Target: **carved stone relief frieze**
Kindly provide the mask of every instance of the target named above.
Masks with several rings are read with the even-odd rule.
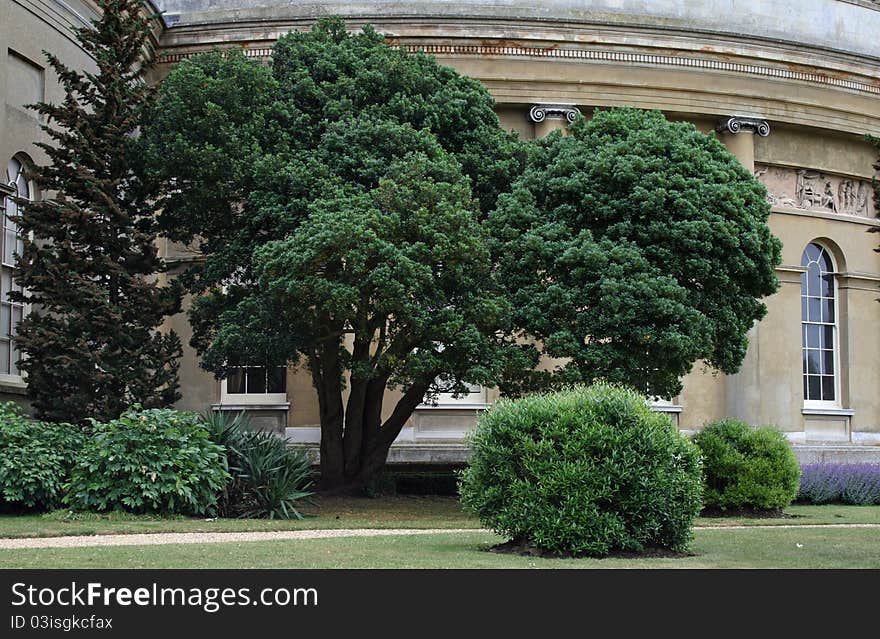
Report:
[[[801,169],[755,164],[755,176],[767,189],[769,202],[772,206],[868,217],[874,216],[871,181],[865,179],[835,175],[811,169]]]

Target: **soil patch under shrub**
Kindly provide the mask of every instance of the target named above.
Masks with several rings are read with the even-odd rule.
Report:
[[[592,557],[587,554],[581,554],[559,553],[539,548],[524,540],[511,540],[491,547],[487,550],[492,553],[549,558],[563,558],[567,559]],[[687,552],[676,552],[662,547],[648,547],[643,552],[621,551],[612,551],[601,558],[680,558],[697,556],[693,553]]]
[[[700,517],[713,518],[740,518],[763,519],[794,519],[801,516],[787,513],[780,510],[733,509],[706,508],[700,512]]]

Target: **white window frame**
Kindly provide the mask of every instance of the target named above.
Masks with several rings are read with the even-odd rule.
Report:
[[[0,210],[0,233],[4,234],[0,242],[0,252],[5,248],[5,241],[7,206],[7,198],[18,196],[17,175],[4,184],[0,196],[2,203]],[[0,383],[16,386],[26,387],[26,377],[19,368],[17,375],[0,371]],[[4,171],[8,179],[10,166],[13,161],[17,162],[20,167],[19,174],[25,169],[27,162],[20,154],[15,154],[7,160],[7,165]],[[22,319],[28,315],[31,309],[30,304],[15,303],[9,302],[10,312],[10,322],[12,321],[13,309],[20,308]],[[36,193],[35,186],[32,180],[27,180],[28,193],[26,197],[27,201],[34,201]],[[0,255],[0,269],[9,269],[12,279],[15,271],[14,264],[10,264],[5,261],[5,255]],[[15,336],[11,335],[9,339],[9,360],[2,368],[11,367],[11,361]],[[0,338],[5,340],[5,336],[0,336]],[[20,353],[21,358],[25,357]]]
[[[220,405],[280,405],[288,403],[288,396],[287,392],[281,393],[229,393],[227,390],[227,379],[225,378],[220,381]],[[265,368],[263,367],[250,367],[245,366],[236,368]],[[288,371],[287,367],[280,367],[285,369],[285,376],[287,375]],[[285,378],[285,389],[287,386],[287,379]]]
[[[804,394],[803,403],[803,409],[842,409],[841,390],[841,382],[842,374],[840,351],[840,318],[838,276],[839,272],[834,255],[827,246],[817,241],[812,241],[802,250],[801,261],[810,243],[820,247],[831,263],[831,271],[827,272],[832,278],[832,288],[834,316],[834,322],[832,326],[832,354],[834,370],[834,400],[808,400]],[[803,309],[803,284],[802,282],[800,299],[801,317],[800,325],[801,341],[800,357],[801,377],[801,387],[808,373],[803,371],[803,359],[806,348],[804,341],[804,326],[808,324],[816,325],[817,323],[805,321]],[[805,267],[804,276],[809,277],[808,267]],[[828,326],[827,322],[817,324],[821,326]],[[806,312],[809,313],[809,305]]]
[[[463,396],[458,397],[454,397],[452,393],[448,393],[444,392],[435,394],[436,398],[431,402],[423,402],[418,408],[442,408],[449,407],[469,409],[480,409],[485,408],[488,404],[487,394],[488,389],[482,385],[465,383],[465,385],[478,389]]]

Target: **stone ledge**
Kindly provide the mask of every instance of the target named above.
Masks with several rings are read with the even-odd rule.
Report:
[[[467,462],[470,452],[464,444],[446,443],[434,443],[430,444],[398,444],[391,447],[387,460],[387,464],[412,465],[426,464],[431,465],[440,465],[461,464]],[[319,463],[320,455],[318,447],[314,445],[292,443],[290,447],[309,451],[314,463]]]
[[[404,465],[433,464],[442,465],[467,463],[471,453],[464,444],[448,443],[433,443],[431,444],[397,444],[390,448],[387,464]],[[880,463],[880,445],[799,444],[792,446],[800,464],[815,463]],[[319,461],[318,446],[303,444],[292,444],[292,447],[308,450],[313,457],[315,464]]]
[[[806,444],[798,444],[793,447],[798,460],[801,464],[818,463],[867,463],[880,464],[880,446],[874,445],[844,445],[808,443]]]
[[[27,396],[27,385],[3,381],[0,381],[0,394],[23,396],[21,397]]]

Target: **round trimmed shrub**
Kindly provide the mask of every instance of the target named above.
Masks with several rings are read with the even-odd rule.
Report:
[[[461,502],[476,513],[485,526],[514,541],[558,554],[604,556],[615,551],[641,552],[650,547],[681,551],[686,550],[692,537],[691,527],[701,508],[702,475],[699,450],[680,433],[667,416],[650,411],[643,396],[630,389],[603,383],[554,393],[500,401],[483,415],[469,439],[472,456],[460,479]]]
[[[27,416],[18,405],[12,402],[0,403],[0,510],[51,510],[61,505],[64,486],[76,455],[83,445],[84,437],[80,429],[70,424],[33,421]]]
[[[143,410],[135,406],[115,420],[105,423],[92,420],[92,435],[82,450],[72,471],[65,502],[73,509],[94,511],[123,510],[135,513],[150,513],[198,515],[215,513],[218,497],[230,478],[225,466],[225,449],[213,442],[198,415],[169,409]]]
[[[771,426],[755,427],[739,420],[725,419],[708,425],[694,437],[694,443],[702,450],[705,482],[704,503],[706,508],[749,510],[761,511],[780,510],[790,505],[797,496],[800,485],[801,469],[791,445],[782,432]]]

